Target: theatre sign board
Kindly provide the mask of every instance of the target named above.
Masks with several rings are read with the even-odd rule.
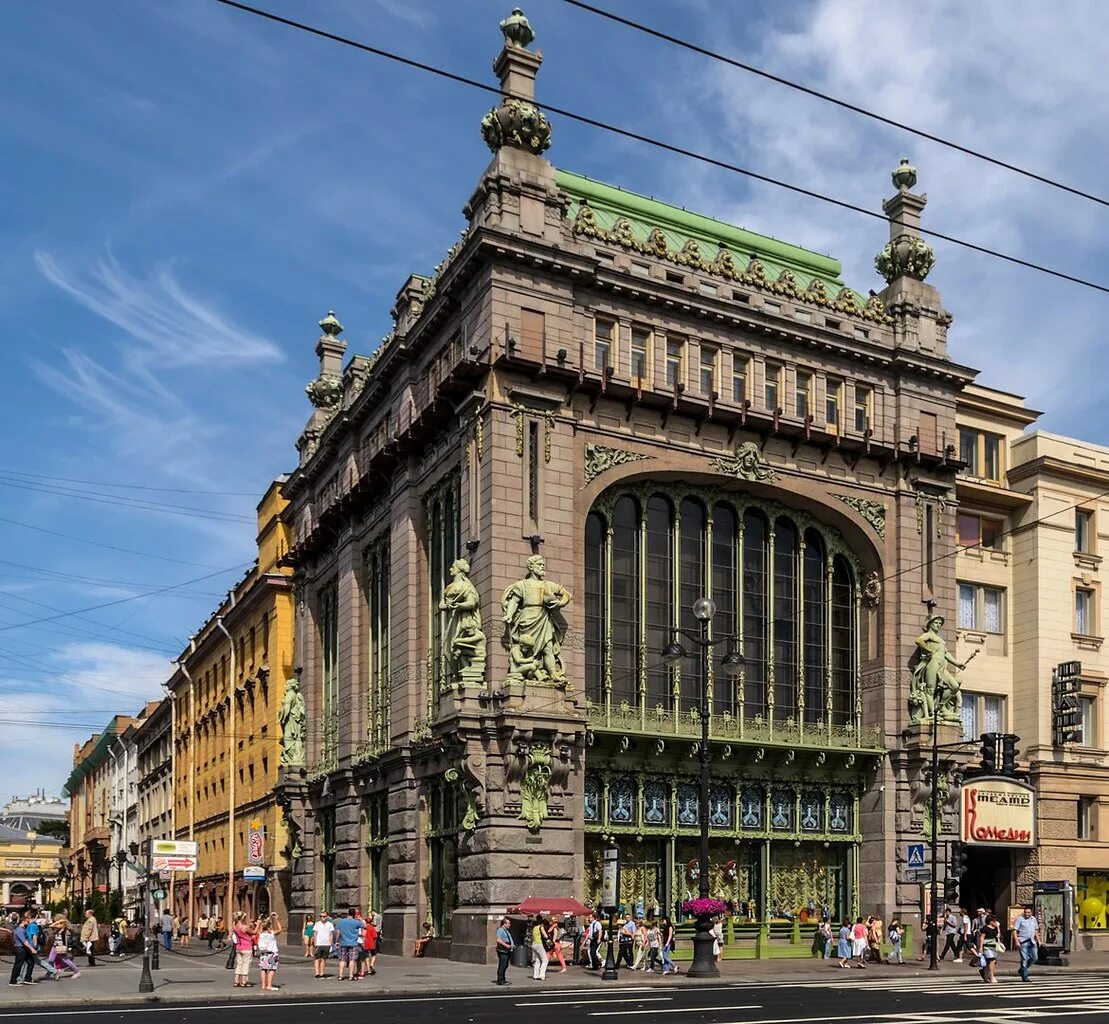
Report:
[[[1031,786],[1007,777],[979,777],[964,781],[961,792],[960,838],[962,842],[974,845],[1029,848],[1035,846],[1035,790]]]

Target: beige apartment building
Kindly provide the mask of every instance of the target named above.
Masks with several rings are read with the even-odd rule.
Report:
[[[1029,898],[1035,880],[1065,880],[1075,885],[1078,948],[1109,948],[1105,906],[1109,884],[1109,809],[1099,823],[1101,807],[1109,808],[1109,753],[1106,749],[1105,706],[1109,656],[1104,650],[1101,562],[1109,546],[1109,448],[1030,429],[1039,417],[1017,396],[971,384],[958,399],[959,458],[967,465],[957,479],[957,659],[975,658],[963,675],[963,734],[968,740],[993,731],[1019,734],[1019,760],[1037,794],[1037,847],[1023,854],[990,847],[972,847],[962,891],[964,902],[1003,907]],[[1067,661],[1081,661],[1079,700],[1082,716],[1080,741],[1057,746],[1054,741],[1051,680],[1053,667]]]

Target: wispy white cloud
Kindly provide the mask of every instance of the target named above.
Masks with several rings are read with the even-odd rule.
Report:
[[[184,373],[193,385],[205,375],[214,377],[231,367],[282,361],[284,353],[272,340],[244,326],[185,287],[168,264],[159,265],[145,280],[132,274],[109,252],[84,272],[72,270],[47,251],[37,251],[33,259],[44,278],[95,315],[124,332],[125,339],[114,346],[114,360],[93,356],[86,347],[66,346],[60,351],[61,365],[40,359],[33,367],[42,380],[74,402],[85,428],[105,432],[120,455],[192,472],[196,469],[197,455],[213,438],[217,429],[194,412],[177,392]]]

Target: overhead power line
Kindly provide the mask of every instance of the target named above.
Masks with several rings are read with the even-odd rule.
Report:
[[[1109,199],[1085,191],[940,136],[936,135],[784,77],[644,24],[581,0],[564,0],[567,4],[730,66],[776,83],[918,137],[938,144],[1068,193],[1104,206],[1109,206]]]
[[[171,514],[192,518],[201,518],[224,522],[245,523],[255,523],[254,517],[242,514],[157,502],[104,492],[91,491],[8,477],[0,474],[0,485],[45,494],[109,505],[114,508],[127,508],[164,514]]]
[[[123,483],[34,473],[15,469],[0,468],[0,474],[43,480],[82,484],[101,487],[167,493],[177,493],[210,496],[239,497],[251,497],[258,498],[258,492],[239,492],[160,487],[130,483]]]
[[[87,613],[105,608],[112,607],[153,596],[171,592],[181,587],[188,586],[243,567],[241,562],[240,565],[226,568],[176,584],[156,589],[83,608],[30,620],[20,623],[0,625],[0,632],[74,616],[81,616]]]
[[[550,113],[638,142],[801,195],[887,223],[886,216],[859,205],[772,177],[702,153],[606,122],[543,102],[528,100],[536,106]],[[219,4],[362,51],[429,74],[499,96],[501,92],[499,88],[438,67],[252,6],[233,0],[214,0]],[[993,249],[931,229],[919,228],[922,234],[986,255],[1109,295],[1109,286]],[[904,222],[892,221],[903,226]]]
[[[143,551],[114,545],[16,520],[6,517],[0,516],[0,522],[57,537],[85,544],[119,552],[171,563],[204,568],[216,569],[217,567],[207,563],[198,563]],[[224,569],[220,571],[226,572],[231,570]]]

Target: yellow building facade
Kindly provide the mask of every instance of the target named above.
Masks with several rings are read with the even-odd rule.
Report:
[[[171,904],[177,914],[194,925],[201,916],[229,916],[238,909],[253,913],[274,912],[286,917],[290,888],[288,836],[274,792],[280,760],[279,713],[286,681],[293,670],[293,604],[291,572],[278,566],[288,547],[287,527],[279,520],[285,504],[278,480],[271,485],[258,505],[257,562],[193,637],[168,684],[173,703],[174,741],[174,816],[176,839],[196,842],[200,864],[194,875],[178,873],[172,881]]]
[[[963,735],[970,741],[989,731],[1019,735],[1019,765],[1036,789],[1036,847],[1026,853],[972,847],[961,895],[966,905],[1005,906],[1029,900],[1036,881],[1066,881],[1075,886],[1077,948],[1109,948],[1109,735],[1105,729],[1109,668],[1101,570],[1109,545],[1109,448],[1032,429],[1039,414],[1025,408],[1020,397],[974,385],[964,390],[957,407],[959,457],[966,465],[957,482],[957,623],[957,659],[970,664],[963,674]],[[1060,743],[1053,730],[1052,669],[1063,662],[1080,662],[1079,695],[1081,738]]]

